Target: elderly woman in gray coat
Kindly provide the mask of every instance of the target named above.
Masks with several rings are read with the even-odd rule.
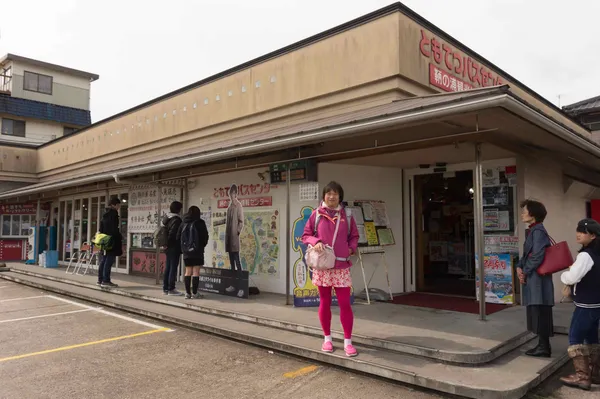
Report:
[[[551,245],[548,233],[542,224],[547,214],[545,206],[538,201],[526,200],[521,205],[522,210],[521,217],[522,221],[529,225],[526,234],[523,255],[516,266],[517,274],[522,285],[523,303],[527,310],[527,326],[528,330],[538,335],[539,341],[538,345],[526,352],[527,355],[537,357],[551,357],[550,339],[553,335],[553,320],[552,309],[554,305],[554,289],[552,275],[540,276],[537,272],[537,268],[543,263],[545,255],[545,249]]]

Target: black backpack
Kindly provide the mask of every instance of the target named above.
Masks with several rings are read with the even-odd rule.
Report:
[[[183,254],[190,254],[198,252],[202,250],[200,241],[198,233],[195,227],[196,221],[190,223],[185,223],[183,226],[181,236],[181,249]]]

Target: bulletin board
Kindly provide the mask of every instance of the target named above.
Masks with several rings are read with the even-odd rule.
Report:
[[[346,210],[351,213],[357,226],[359,234],[359,247],[379,247],[395,245],[395,239],[390,224],[385,202],[377,200],[358,200],[346,203]]]

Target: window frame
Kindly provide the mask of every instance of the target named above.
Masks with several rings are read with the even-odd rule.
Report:
[[[29,233],[25,234],[21,234],[23,231],[23,217],[27,217],[26,222],[31,228],[32,222],[35,222],[35,215],[25,214],[4,214],[0,217],[2,228],[0,231],[0,236],[3,238],[23,238],[28,237]],[[10,229],[8,234],[4,234],[4,221],[8,218]],[[18,218],[18,234],[13,234],[13,223],[15,223],[14,218]]]
[[[51,95],[53,94],[53,76],[38,73],[29,71],[24,71],[23,80],[23,91],[29,91],[34,92],[42,94]],[[40,89],[40,77],[50,78],[49,92]],[[35,89],[27,87],[26,83],[28,74],[30,75],[34,75],[36,79],[35,78],[36,85]]]
[[[26,121],[16,119],[8,118],[3,118],[1,119],[0,128],[0,133],[1,135],[17,137],[26,137]],[[22,135],[18,135],[14,134],[15,128],[15,122],[22,123],[23,125],[23,133]],[[4,129],[4,125],[5,121],[10,121],[12,124],[12,132],[10,133],[5,133]]]

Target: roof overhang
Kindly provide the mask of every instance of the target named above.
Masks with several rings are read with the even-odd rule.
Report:
[[[535,109],[509,91],[507,85],[458,93],[449,93],[409,98],[361,111],[306,123],[256,135],[254,142],[248,142],[248,138],[220,142],[212,147],[204,145],[199,149],[186,152],[181,151],[161,161],[149,161],[105,171],[95,174],[45,182],[0,194],[0,199],[7,199],[35,194],[47,191],[113,180],[118,182],[122,179],[242,157],[318,143],[334,142],[350,146],[371,134],[385,132],[399,144],[403,142],[427,144],[447,140],[477,140],[488,141],[526,153],[535,150],[544,150],[553,154],[557,159],[583,166],[597,175],[597,181],[600,186],[600,147],[589,138],[581,136]],[[413,128],[413,134],[404,134],[404,129]]]

